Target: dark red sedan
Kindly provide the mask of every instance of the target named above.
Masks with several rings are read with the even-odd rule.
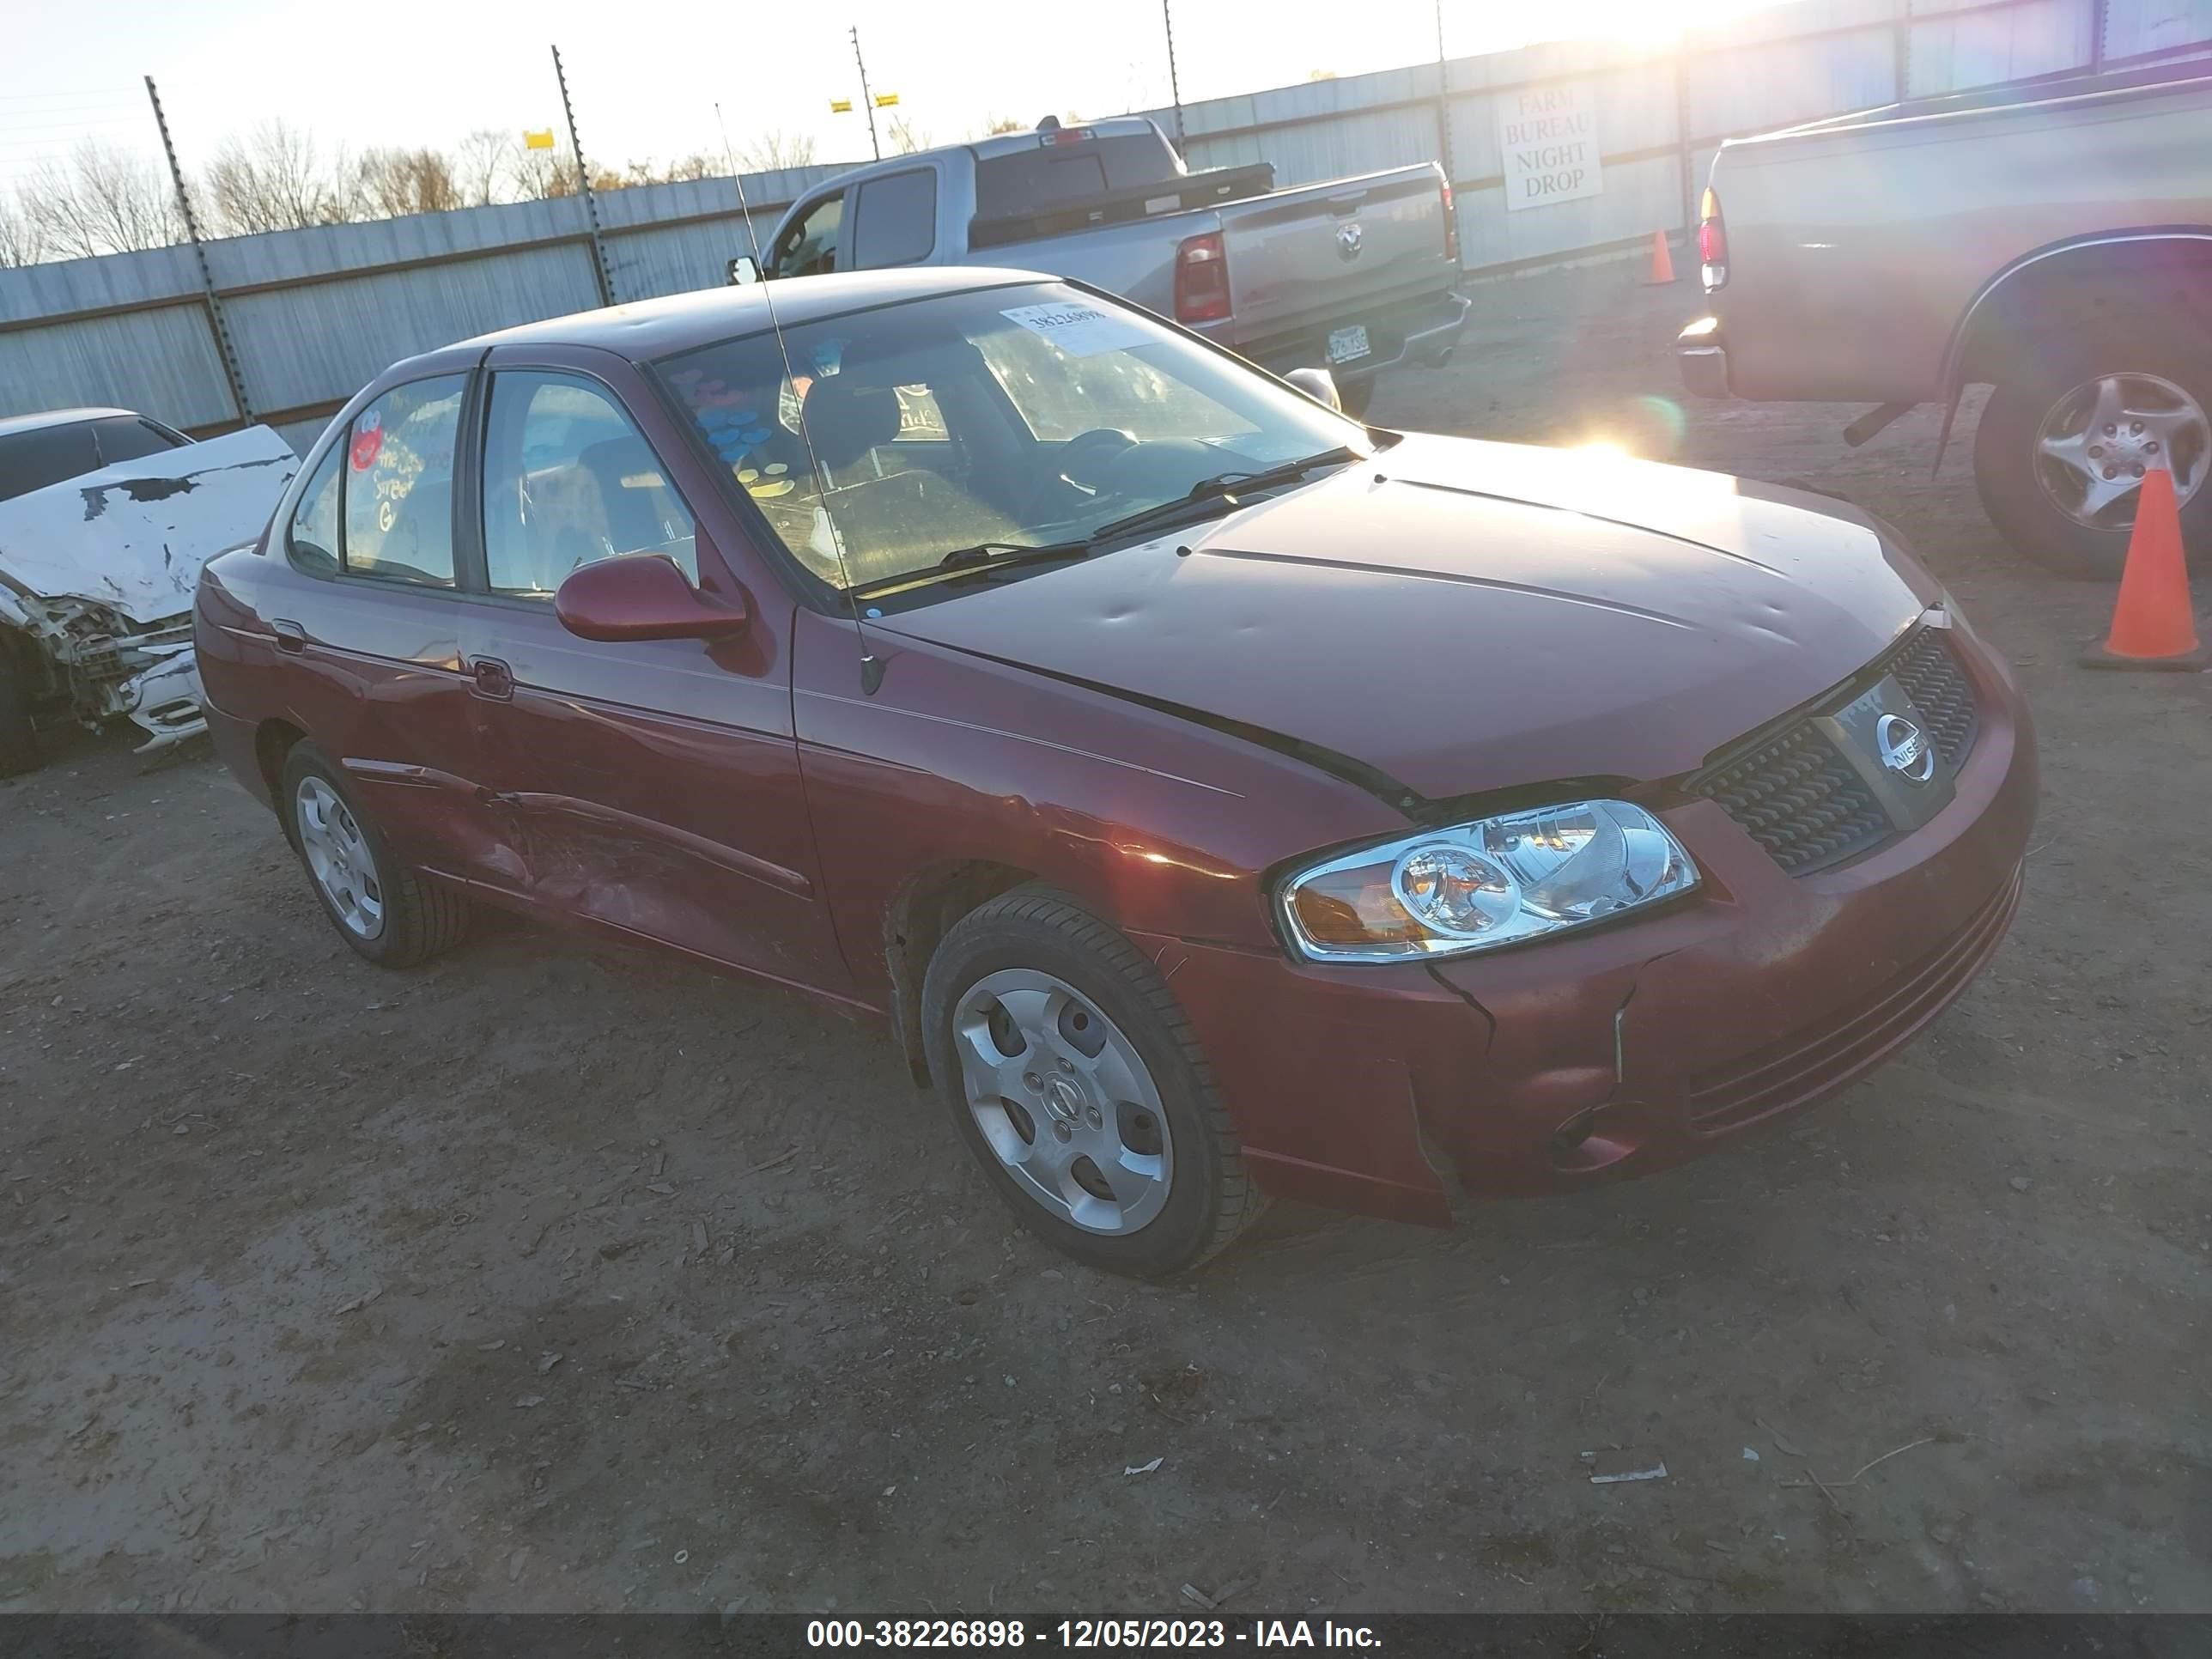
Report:
[[[1993,952],[2014,912],[2038,782],[2028,719],[2004,668],[1886,526],[1835,501],[1613,457],[1370,430],[1189,334],[1085,289],[1000,270],[846,275],[688,296],[533,325],[408,360],[360,392],[308,456],[263,543],[207,568],[196,623],[210,723],[228,763],[276,812],[340,934],[371,962],[404,967],[453,945],[477,902],[584,925],[879,1012],[1016,1212],[1072,1255],[1137,1274],[1183,1269],[1226,1245],[1273,1194],[1437,1222],[1463,1197],[1566,1188],[1677,1161],[1856,1077],[1942,1010]]]

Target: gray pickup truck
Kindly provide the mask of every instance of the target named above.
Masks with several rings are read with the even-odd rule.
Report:
[[[1844,434],[1856,445],[1918,403],[1947,406],[1933,459],[1940,460],[1962,392],[1972,384],[1993,386],[1975,437],[1974,476],[1988,514],[2019,550],[2060,574],[2096,579],[2119,572],[2143,473],[2161,464],[2173,473],[2188,546],[2212,550],[2212,75],[2178,80],[2171,67],[1897,105],[1723,145],[1705,191],[1699,244],[1711,313],[1680,333],[1677,361],[1692,392],[1762,400],[1861,401],[1879,404]]]
[[[779,223],[766,250],[767,277],[916,264],[977,264],[1050,271],[1121,296],[1201,333],[1270,371],[1327,367],[1346,412],[1363,413],[1376,375],[1405,363],[1439,365],[1449,359],[1470,307],[1455,289],[1461,272],[1450,185],[1433,162],[1274,191],[1269,163],[1190,173],[1156,125],[1137,117],[1067,127],[1050,117],[1036,130],[900,156],[842,174],[793,204]],[[730,262],[732,282],[763,275],[748,255]]]

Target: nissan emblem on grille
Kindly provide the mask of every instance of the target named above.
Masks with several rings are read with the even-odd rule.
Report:
[[[1927,783],[1935,773],[1935,749],[1921,729],[1911,720],[1895,714],[1885,714],[1877,721],[1875,735],[1880,758],[1886,768],[1917,785]]]

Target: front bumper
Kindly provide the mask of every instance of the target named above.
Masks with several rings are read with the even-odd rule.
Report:
[[[1431,1221],[1448,1219],[1458,1199],[1554,1192],[1659,1169],[1818,1099],[1868,1070],[1950,1004],[1997,947],[2014,910],[2039,786],[2033,739],[2024,707],[1997,662],[1968,639],[1960,655],[1978,692],[1982,722],[1948,808],[1853,863],[1790,878],[1714,801],[1688,800],[1660,813],[1698,860],[1705,880],[1698,894],[1646,918],[1530,946],[1422,967],[1342,969],[1184,941],[1152,940],[1204,1045],[1257,1179],[1272,1192],[1341,1207]]]
[[[1677,334],[1676,350],[1678,367],[1686,389],[1697,397],[1726,398],[1734,396],[1729,384],[1727,347],[1716,318],[1707,317],[1688,325]]]

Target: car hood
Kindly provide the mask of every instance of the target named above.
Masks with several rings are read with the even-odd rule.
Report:
[[[1931,577],[1854,507],[1827,498],[1619,456],[1411,435],[1366,463],[1201,526],[1000,586],[969,587],[874,626],[1330,750],[1431,799],[1566,778],[1659,779],[1697,768],[1716,750],[1849,678],[1942,596]]]
[[[113,465],[0,502],[0,585],[43,599],[81,599],[107,606],[143,627],[189,612],[200,569],[216,553],[258,537],[299,463],[289,446],[267,426],[258,427]]]

